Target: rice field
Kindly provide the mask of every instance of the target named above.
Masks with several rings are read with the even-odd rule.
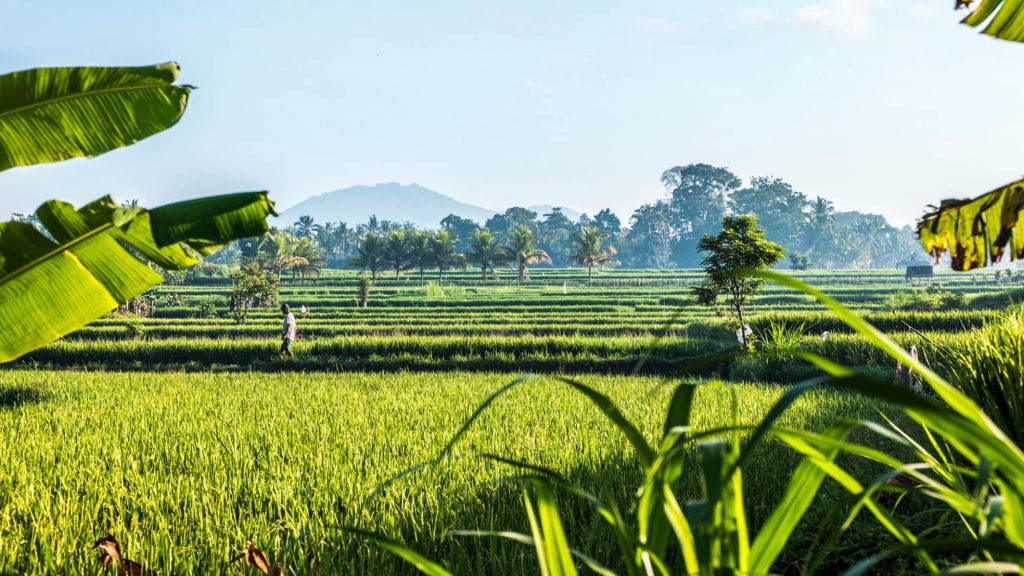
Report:
[[[421,461],[433,458],[481,401],[510,379],[506,374],[302,374],[123,373],[7,370],[0,373],[0,530],[0,574],[100,574],[90,543],[109,532],[117,536],[129,558],[166,574],[238,574],[238,567],[224,565],[250,538],[266,549],[272,560],[284,562],[304,574],[413,573],[410,569],[365,541],[342,532],[342,526],[364,526],[397,537],[464,574],[535,573],[532,550],[492,540],[444,537],[452,529],[523,529],[524,519],[516,488],[501,479],[514,470],[467,456],[475,452],[491,452],[552,467],[573,479],[620,495],[625,503],[642,478],[627,443],[585,399],[554,381],[532,381],[498,401],[455,450],[467,457],[439,464],[403,478],[365,508],[362,501],[386,478]],[[609,396],[653,439],[668,400],[668,389],[658,378],[583,377]],[[752,525],[757,526],[798,460],[792,452],[769,442],[745,470]],[[836,414],[870,417],[877,406],[850,394],[821,393],[804,398],[786,417],[786,424],[819,430]],[[565,519],[586,552],[614,567],[607,528],[576,502],[565,499]],[[780,387],[752,385],[733,389],[741,423],[756,423],[781,392]],[[709,388],[698,396],[697,427],[719,426],[732,418],[731,396]],[[686,477],[687,492],[698,493],[697,476]]]
[[[378,279],[366,309],[355,305],[357,275],[328,270],[318,282],[283,280],[280,298],[295,310],[304,305],[294,359],[278,359],[280,316],[276,308],[256,309],[242,326],[231,320],[226,300],[230,287],[225,279],[201,279],[194,285],[160,287],[151,317],[113,314],[0,370],[0,574],[101,574],[91,543],[108,533],[116,535],[128,557],[164,574],[241,574],[245,568],[227,563],[250,539],[299,574],[410,574],[416,571],[343,527],[359,527],[395,537],[460,574],[537,574],[533,549],[502,541],[451,536],[450,530],[526,530],[526,521],[510,468],[472,456],[485,451],[544,465],[627,504],[641,479],[631,447],[583,397],[553,380],[537,377],[496,402],[454,450],[461,455],[406,475],[369,504],[363,502],[386,478],[435,456],[487,395],[523,374],[573,374],[609,396],[649,440],[657,436],[669,397],[668,376],[687,364],[736,348],[735,327],[726,310],[699,307],[688,294],[701,278],[692,271],[599,271],[590,285],[580,270],[536,269],[528,285],[481,283],[473,271],[452,273],[444,282],[420,285],[418,275]],[[995,283],[990,276],[938,275],[932,297],[908,287],[899,273],[852,271],[800,275],[865,316],[906,348],[915,344],[927,364],[938,346],[954,345],[1022,292],[1017,284]],[[696,401],[698,429],[726,425],[756,423],[789,385],[816,373],[791,358],[726,360],[700,368],[701,377],[733,382],[700,390]],[[768,285],[750,308],[749,323],[763,339],[771,326],[785,323],[805,349],[891,379],[894,368],[886,357],[803,294]],[[744,470],[749,520],[755,531],[777,499],[798,457],[778,443],[767,440]],[[785,416],[783,424],[816,431],[839,418],[875,418],[892,410],[872,401],[830,390],[803,397]],[[571,539],[581,551],[615,569],[614,538],[590,510],[566,497],[560,503]],[[844,494],[827,483],[777,571],[798,574],[805,555]],[[857,521],[835,551],[834,566],[844,566],[890,540],[874,523]],[[684,474],[682,494],[699,495],[699,478]],[[855,461],[843,462],[855,475],[868,476],[874,471]],[[912,522],[927,528],[933,520],[923,509]],[[211,302],[216,316],[203,318]]]

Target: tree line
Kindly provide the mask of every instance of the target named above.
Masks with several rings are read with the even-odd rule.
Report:
[[[221,258],[249,258],[274,271],[301,276],[316,274],[321,267],[364,269],[376,276],[387,270],[399,277],[404,270],[417,270],[422,278],[427,270],[436,270],[439,277],[452,268],[477,267],[483,280],[498,267],[512,265],[520,281],[527,281],[531,265],[598,267],[613,264],[636,268],[698,267],[702,259],[697,246],[705,234],[718,234],[724,215],[752,214],[766,231],[767,239],[785,248],[789,267],[794,269],[885,268],[925,260],[912,227],[894,228],[881,215],[836,211],[832,203],[821,196],[809,198],[781,179],[768,176],[751,178],[747,183],[726,168],[701,163],[670,168],[661,175],[666,197],[635,209],[626,226],[609,208],[573,221],[558,207],[543,215],[515,206],[481,223],[453,214],[441,220],[437,229],[428,230],[371,216],[366,222],[353,225],[343,222],[317,223],[312,216],[302,216],[290,226],[274,230],[264,238],[241,241]]]

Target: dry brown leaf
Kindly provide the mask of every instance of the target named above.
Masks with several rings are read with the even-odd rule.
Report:
[[[242,552],[230,560],[228,563],[233,563],[243,558],[247,567],[255,567],[266,576],[281,576],[283,573],[282,565],[278,564],[271,568],[264,552],[260,549],[256,548],[252,540],[248,540]]]
[[[147,569],[138,563],[123,557],[119,544],[113,536],[108,534],[108,535],[94,542],[92,548],[101,550],[102,553],[101,560],[105,569],[115,562],[118,567],[118,574],[125,576],[129,575],[134,576],[140,576],[155,575],[156,572]]]

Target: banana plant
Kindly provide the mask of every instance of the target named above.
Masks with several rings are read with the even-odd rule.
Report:
[[[203,198],[166,205],[152,210],[120,207],[107,196],[77,209],[65,202],[54,200],[43,203],[35,213],[47,234],[25,222],[0,223],[0,327],[0,363],[7,362],[80,328],[163,280],[162,275],[127,250],[131,248],[155,265],[171,271],[189,267],[234,239],[261,235],[267,231],[266,216],[277,213],[265,192],[251,192]],[[175,84],[181,68],[174,62],[152,66],[115,68],[111,67],[41,68],[0,75],[0,171],[16,167],[98,155],[131,144],[174,126],[185,111],[191,87]]]
[[[981,0],[977,8],[970,13],[963,21],[963,23],[975,28],[983,26],[982,33],[1001,39],[1019,42],[1024,41],[1024,0]],[[956,8],[969,7],[975,0],[956,0]]]
[[[1011,259],[1024,258],[1024,178],[1006,185],[974,199],[964,200],[946,200],[935,210],[927,214],[919,221],[917,230],[924,249],[937,259],[946,252],[950,252],[952,267],[956,270],[964,271],[982,267],[999,262],[1008,251]]]

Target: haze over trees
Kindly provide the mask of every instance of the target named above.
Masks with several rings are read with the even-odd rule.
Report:
[[[892,268],[907,262],[926,259],[911,227],[895,228],[880,215],[836,211],[832,202],[821,196],[809,197],[778,176],[755,176],[746,182],[727,168],[702,163],[671,167],[661,175],[665,198],[638,207],[625,223],[608,208],[572,220],[562,208],[545,208],[546,214],[516,205],[481,222],[453,213],[441,218],[435,227],[424,228],[371,216],[364,222],[319,222],[315,215],[301,214],[291,224],[260,239],[248,239],[227,250],[214,261],[228,263],[242,256],[258,259],[264,268],[301,277],[314,277],[322,267],[362,269],[374,277],[387,268],[399,279],[403,271],[418,270],[421,282],[427,270],[437,270],[439,279],[449,269],[468,266],[480,267],[483,279],[497,267],[512,266],[521,282],[529,280],[529,267],[539,265],[596,267],[616,265],[632,268],[696,268],[702,264],[699,243],[705,235],[719,233],[725,215],[753,215],[765,231],[767,239],[785,248],[792,269]],[[599,236],[602,255],[580,258],[581,246],[592,246]]]

